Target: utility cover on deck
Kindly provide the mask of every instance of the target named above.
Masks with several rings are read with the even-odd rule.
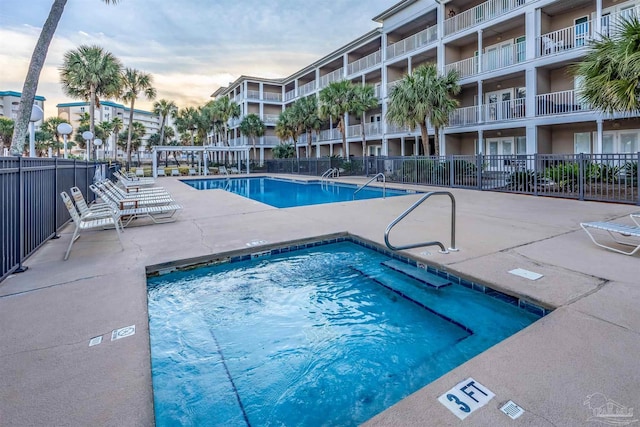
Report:
[[[525,278],[534,281],[532,280],[537,280],[543,277],[543,275],[538,273],[533,272],[523,269],[519,268],[512,270],[508,272],[511,273],[511,274]]]

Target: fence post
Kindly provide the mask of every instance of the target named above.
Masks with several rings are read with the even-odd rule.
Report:
[[[584,166],[584,153],[580,153],[578,156],[579,164],[579,174],[578,178],[579,184],[578,182],[579,188],[579,199],[580,201],[584,201],[584,196],[586,176],[586,172]]]
[[[533,177],[534,181],[534,195],[537,196],[539,195],[538,186],[538,176],[539,168],[538,157],[538,153],[534,153],[534,173]]]
[[[637,203],[640,207],[640,150],[637,154],[636,167],[636,180],[635,185],[636,191],[638,195]]]
[[[59,239],[60,235],[57,232],[58,216],[57,201],[58,179],[58,172],[59,168],[57,155],[54,159],[54,181],[53,204],[54,213],[53,220],[53,224],[54,236],[50,239]]]
[[[479,153],[477,154],[476,155],[476,175],[477,183],[476,185],[478,190],[482,190],[482,170],[483,158],[482,160],[483,155]]]
[[[19,258],[18,267],[15,271],[15,273],[21,273],[27,270],[29,268],[23,265],[22,262],[24,258],[24,240],[25,236],[24,223],[24,202],[25,204],[24,185],[23,158],[20,154],[19,158],[18,171],[18,188],[19,224]]]
[[[454,166],[455,168],[454,156],[450,154],[449,159],[450,165],[449,188],[453,188],[455,184],[455,173]]]

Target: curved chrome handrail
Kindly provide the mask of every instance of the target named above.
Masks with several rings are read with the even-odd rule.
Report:
[[[379,173],[376,175],[356,190],[353,195],[353,200],[355,200],[355,197],[357,193],[379,177],[381,176],[383,179],[383,198],[386,198],[386,178],[384,174],[383,173]]]
[[[446,254],[450,251],[459,251],[455,246],[455,216],[456,204],[455,199],[452,193],[445,191],[433,191],[426,194],[405,211],[387,226],[384,237],[385,243],[388,248],[395,251],[399,250],[416,248],[426,246],[434,246],[436,245],[440,247],[440,253]],[[450,197],[452,204],[451,227],[451,247],[447,250],[441,242],[437,241],[433,241],[400,246],[393,246],[389,241],[389,234],[392,228],[397,224],[416,208],[426,200],[433,195],[447,195]]]

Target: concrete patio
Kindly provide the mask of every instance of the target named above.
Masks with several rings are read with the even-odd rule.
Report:
[[[263,239],[271,244],[341,232],[345,232],[384,244],[384,230],[389,223],[421,196],[416,195],[284,209],[278,209],[219,190],[198,191],[171,177],[158,180],[184,208],[175,223],[128,227],[122,235],[125,251],[121,250],[114,231],[85,232],[74,245],[68,262],[61,261],[74,228],[67,226],[59,239],[49,241],[24,263],[30,269],[0,282],[0,426],[81,425],[145,426],[154,424],[147,311],[145,266],[230,251],[247,249],[247,243]],[[640,350],[640,278],[640,255],[630,257],[597,248],[580,228],[579,222],[612,220],[631,224],[628,214],[640,211],[638,206],[621,205],[453,189],[457,204],[456,252],[441,254],[434,248],[411,249],[410,256],[512,295],[522,297],[554,311],[546,317],[452,371],[370,420],[368,426],[499,426],[504,425],[559,426],[597,425],[606,418],[594,416],[594,408],[585,403],[590,395],[600,393],[622,408],[640,408],[638,365]],[[392,242],[397,244],[436,239],[449,245],[450,199],[433,197],[393,230]],[[438,401],[438,397],[471,376],[496,396],[462,421]],[[499,410],[510,399],[525,410],[515,422]],[[518,267],[544,275],[535,282],[507,273]],[[135,324],[135,335],[111,341],[111,331]],[[90,338],[104,336],[101,344],[89,348]],[[362,184],[362,177],[342,180]],[[640,417],[617,418],[635,423]],[[411,187],[422,192],[436,188]]]

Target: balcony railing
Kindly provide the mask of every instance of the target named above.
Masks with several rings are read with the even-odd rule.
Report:
[[[450,127],[471,125],[479,123],[480,119],[483,115],[482,113],[483,109],[481,106],[471,106],[459,108],[452,112],[449,116],[449,125]]]
[[[279,116],[278,114],[263,114],[263,121],[268,124],[274,124],[278,122]]]
[[[382,62],[382,54],[381,49],[375,52],[360,59],[348,64],[347,69],[349,75],[354,74],[360,71],[376,66]]]
[[[402,133],[409,134],[407,133],[412,133],[412,130],[405,126],[399,126],[394,124],[388,123],[387,122],[386,132],[392,134]]]
[[[487,122],[512,120],[523,119],[525,116],[525,107],[526,99],[524,98],[515,99],[484,104],[484,120]]]
[[[335,128],[333,129],[321,130],[319,140],[321,141],[325,141],[338,140],[342,138],[342,136],[339,130],[340,129]]]
[[[525,0],[490,0],[465,11],[464,11],[444,21],[444,35],[447,36],[466,29],[475,26],[499,16],[503,15],[525,4]]]
[[[393,88],[394,87],[398,84],[399,84],[401,80],[399,78],[398,80],[392,81],[388,83],[387,83],[386,87],[387,97],[390,94]]]
[[[294,99],[296,96],[296,91],[295,89],[287,92],[286,91],[284,98],[285,102]]]
[[[303,134],[298,138],[298,142],[303,145],[306,145],[308,142],[308,134],[306,133],[304,134]],[[318,139],[318,136],[316,132],[312,133],[311,141],[312,143],[316,143]]]
[[[587,46],[588,42],[593,36],[592,21],[588,21],[577,25],[544,34],[537,38],[537,57],[547,56],[561,52],[569,51]]]
[[[387,46],[386,51],[386,56],[388,60],[398,56],[414,51],[424,46],[437,40],[437,26],[432,26],[400,41]]]
[[[478,74],[478,62],[477,57],[472,57],[466,59],[449,64],[445,65],[445,72],[447,73],[451,70],[456,70],[458,73],[460,79],[473,76]]]
[[[299,96],[304,96],[312,92],[316,89],[316,81],[311,81],[299,87],[298,90]]]
[[[543,116],[591,111],[593,110],[589,104],[581,100],[579,94],[574,90],[563,91],[538,95],[536,97],[536,116]]]
[[[380,84],[376,84],[374,87],[374,95],[379,99],[381,99],[382,95],[381,91],[381,87]]]
[[[630,18],[636,18],[640,17],[640,5],[616,12],[606,16],[602,16],[601,23],[601,34],[605,36],[612,36],[619,32],[621,23],[625,20],[627,20]]]
[[[327,86],[331,83],[335,81],[339,81],[343,79],[344,78],[344,74],[343,73],[344,69],[343,68],[339,68],[339,69],[333,71],[320,77],[320,82],[319,89],[323,88]]]
[[[274,101],[281,102],[282,100],[282,93],[268,92],[265,91],[263,95],[264,99],[265,100],[270,101]]]
[[[275,146],[280,144],[281,140],[278,137],[274,136],[264,136],[263,139],[263,145]]]
[[[360,137],[362,133],[361,130],[361,126],[362,125],[359,124],[355,125],[351,125],[347,127],[347,138],[358,137]]]
[[[246,98],[249,99],[260,99],[260,91],[254,90],[247,90],[246,94]]]

